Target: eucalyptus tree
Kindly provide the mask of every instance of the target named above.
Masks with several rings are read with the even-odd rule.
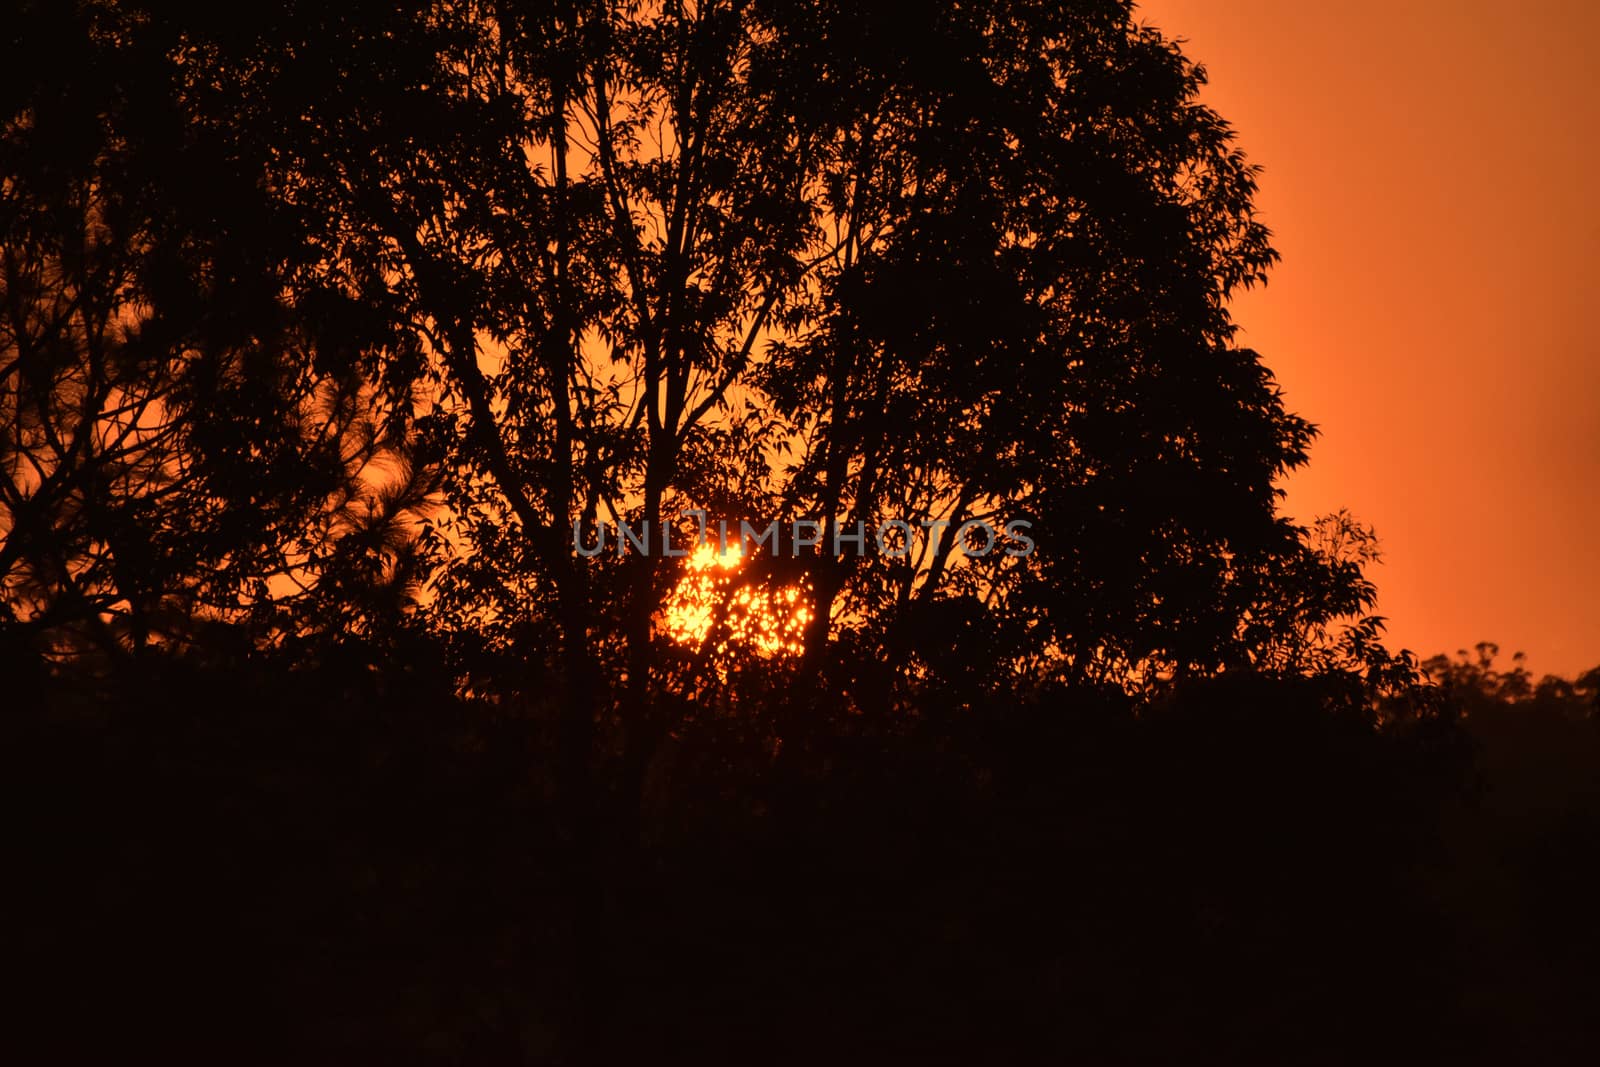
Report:
[[[798,679],[864,707],[957,674],[978,694],[1021,681],[1118,682],[1298,662],[1283,643],[1372,606],[1358,572],[1321,552],[1278,511],[1277,478],[1304,462],[1313,427],[1289,412],[1259,356],[1236,345],[1228,298],[1263,279],[1276,257],[1253,207],[1255,175],[1223,119],[1197,100],[1204,72],[1119,0],[841,4],[826,0],[651,2],[442,0],[404,5],[359,0],[335,7],[300,1],[223,13],[203,4],[110,4],[57,16],[129,75],[138,121],[105,145],[137,145],[139,219],[105,244],[137,270],[125,306],[145,300],[176,335],[201,329],[235,364],[166,342],[156,362],[197,389],[221,365],[231,392],[170,408],[185,442],[216,441],[212,502],[273,487],[272,530],[296,529],[321,578],[320,617],[337,619],[356,589],[391,589],[390,614],[418,601],[427,626],[454,643],[465,689],[557,708],[563,761],[576,780],[597,750],[626,751],[634,764],[722,678]],[[819,524],[819,547],[766,546],[730,582],[798,590],[810,614],[802,658],[748,654],[715,663],[725,633],[692,650],[662,635],[663,610],[682,574],[665,541],[686,506],[717,520]],[[572,531],[607,519],[650,529],[643,551],[586,556]],[[232,519],[208,558],[243,561],[283,539]],[[958,533],[980,519],[998,530],[1026,522],[1032,553],[1007,536],[981,554]],[[350,489],[353,472],[382,450],[406,476]],[[884,551],[873,533],[889,520],[906,524],[910,552]],[[239,566],[257,584],[273,571],[261,561]],[[873,531],[841,551],[833,535]],[[343,413],[318,430],[314,411]]]

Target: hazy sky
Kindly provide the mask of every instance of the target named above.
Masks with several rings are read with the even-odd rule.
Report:
[[[1289,511],[1302,520],[1344,505],[1378,529],[1386,560],[1375,574],[1393,642],[1426,655],[1496,640],[1505,655],[1525,649],[1532,670],[1572,673],[1600,662],[1600,179],[1600,3],[1451,2],[1307,4],[1286,0],[1151,0],[1140,5],[1143,20],[1187,41],[1184,51],[1209,69],[1206,100],[1234,125],[1247,155],[1264,167],[1258,204],[1284,258],[1268,286],[1236,304],[1243,343],[1260,351],[1283,383],[1290,407],[1322,428],[1309,468],[1289,482]]]

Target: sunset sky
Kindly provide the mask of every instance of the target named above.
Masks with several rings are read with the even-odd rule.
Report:
[[[1386,562],[1375,574],[1393,642],[1424,655],[1496,640],[1505,655],[1525,649],[1532,671],[1572,673],[1600,663],[1600,284],[1600,65],[1592,56],[1600,35],[1600,4],[1451,2],[1302,4],[1281,0],[1151,0],[1141,5],[1143,20],[1178,38],[1211,75],[1205,99],[1234,124],[1248,156],[1264,167],[1258,203],[1284,260],[1265,289],[1247,295],[1235,306],[1244,344],[1259,350],[1284,384],[1290,407],[1322,428],[1310,468],[1289,482],[1289,511],[1302,520],[1344,506],[1378,529]]]

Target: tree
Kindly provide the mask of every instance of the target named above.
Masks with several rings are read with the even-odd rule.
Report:
[[[1303,462],[1314,428],[1289,412],[1257,354],[1234,346],[1227,298],[1262,279],[1276,257],[1252,206],[1255,177],[1224,121],[1196,100],[1204,72],[1121,2],[843,5],[820,0],[523,4],[466,0],[412,5],[294,3],[222,16],[200,6],[119,4],[75,14],[71,32],[141,71],[141,167],[130,179],[153,243],[117,238],[179,330],[201,321],[276,377],[236,379],[218,409],[279,444],[281,455],[223,436],[212,501],[252,484],[274,486],[272,516],[195,559],[242,560],[232,573],[269,603],[292,537],[323,581],[314,616],[337,620],[354,587],[402,590],[366,613],[393,616],[424,577],[427,626],[453,644],[466,690],[553,709],[572,789],[582,791],[592,757],[620,753],[635,786],[662,736],[740,684],[881,712],[933,686],[963,705],[1019,684],[1139,685],[1226,670],[1324,670],[1337,656],[1298,646],[1372,606],[1359,565],[1327,554],[1277,512],[1276,478]],[[662,636],[659,616],[683,569],[662,550],[686,506],[728,522],[815,521],[822,544],[802,553],[766,546],[731,584],[801,591],[810,620],[799,658],[730,651],[718,633],[694,650]],[[576,551],[570,531],[605,520],[649,527],[649,550],[591,559]],[[836,549],[833,534],[907,522],[911,554]],[[409,473],[380,497],[350,481],[383,450]],[[1032,555],[1013,533],[976,555],[970,521],[1031,523]],[[223,431],[198,400],[173,422],[197,448]],[[192,376],[176,343],[154,356],[161,373]],[[177,301],[184,277],[214,280],[186,306]],[[277,570],[242,546],[276,545]],[[442,505],[416,522],[434,485]],[[335,565],[337,545],[367,561]]]
[[[404,577],[397,524],[424,503],[431,474],[406,464],[411,444],[384,425],[384,400],[351,361],[328,305],[315,291],[290,292],[289,279],[304,256],[305,233],[233,163],[228,144],[178,120],[184,99],[170,90],[173,54],[150,19],[132,8],[72,10],[32,4],[12,28],[11,70],[32,74],[4,128],[3,260],[0,264],[0,575],[7,642],[57,660],[90,656],[102,669],[128,666],[154,644],[176,650],[212,639],[217,628],[244,626],[243,643],[272,643],[316,625],[360,626],[357,592]],[[385,457],[400,464],[401,477],[375,471]]]
[[[1526,667],[1524,652],[1513,653],[1511,669],[1502,671],[1495,664],[1501,648],[1493,642],[1478,642],[1471,651],[1459,650],[1454,658],[1439,653],[1422,662],[1421,669],[1465,716],[1494,715],[1515,717],[1519,712],[1555,719],[1581,720],[1595,717],[1600,710],[1600,667],[1590,669],[1571,679],[1551,674],[1537,680]]]

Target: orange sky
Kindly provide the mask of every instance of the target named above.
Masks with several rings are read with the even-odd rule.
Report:
[[[1283,383],[1291,408],[1321,426],[1310,467],[1290,482],[1289,510],[1301,520],[1345,505],[1379,530],[1386,562],[1375,574],[1393,642],[1427,655],[1490,640],[1528,653],[1532,671],[1572,673],[1600,662],[1600,235],[1600,4],[1357,0],[1333,7],[1282,0],[1151,0],[1140,5],[1143,20],[1180,39],[1211,74],[1206,100],[1235,125],[1246,154],[1265,167],[1258,204],[1284,258],[1265,290],[1246,295],[1235,308],[1245,344],[1260,351]]]

